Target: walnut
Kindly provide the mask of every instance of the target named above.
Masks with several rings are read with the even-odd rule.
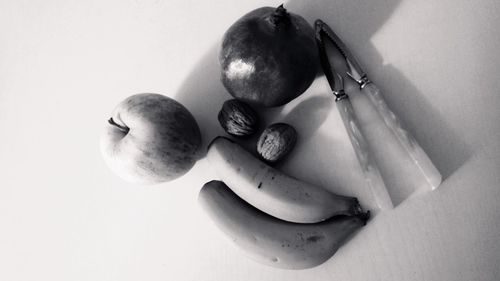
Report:
[[[223,106],[218,115],[218,120],[220,124],[228,134],[239,137],[252,135],[257,130],[258,126],[258,117],[255,111],[247,104],[241,101],[235,99],[231,99],[224,102]]]
[[[295,145],[297,138],[297,133],[295,129],[290,125],[283,123],[276,123],[267,127],[263,132],[259,138],[257,145],[257,150],[261,157],[265,160],[269,162],[275,162],[281,159],[291,151]]]

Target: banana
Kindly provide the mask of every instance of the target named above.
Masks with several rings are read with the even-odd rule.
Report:
[[[208,215],[223,232],[230,237],[237,247],[245,251],[248,256],[258,262],[274,267],[288,269],[304,269],[314,267],[321,264],[330,258],[337,250],[352,234],[366,224],[369,217],[369,212],[359,214],[355,216],[341,216],[332,218],[323,222],[312,224],[300,224],[283,221],[262,212],[250,205],[240,198],[221,181],[210,181],[204,185],[199,193],[198,200]]]
[[[224,137],[218,136],[208,145],[207,159],[222,181],[226,184],[240,197],[255,207],[266,213],[282,220],[299,223],[313,223],[322,221],[336,215],[355,215],[363,211],[356,198],[343,196],[332,193],[322,188],[299,180],[285,174],[267,165],[252,155],[239,145]]]

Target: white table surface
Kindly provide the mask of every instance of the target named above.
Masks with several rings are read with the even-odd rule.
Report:
[[[219,82],[217,51],[222,33],[241,15],[259,6],[278,6],[281,1],[164,1],[160,0],[90,1],[0,1],[0,177],[0,280],[180,280],[398,280],[500,280],[500,272],[500,70],[500,3],[496,0],[469,1],[463,0],[419,1],[401,0],[319,1],[289,0],[284,6],[311,21],[321,17],[341,35],[382,90],[389,104],[414,134],[446,178],[438,191],[430,192],[390,188],[397,205],[396,209],[379,214],[329,261],[311,270],[287,271],[263,266],[248,259],[219,232],[196,203],[197,193],[203,183],[217,177],[203,158],[186,176],[172,182],[149,187],[136,186],[123,182],[106,168],[99,153],[98,139],[111,111],[120,100],[134,93],[153,92],[168,95],[182,102],[194,115],[202,128],[204,143],[222,132],[217,123],[216,114],[222,102],[230,97]],[[286,106],[266,112],[267,122],[284,121],[296,126],[300,139],[297,147],[281,168],[290,174],[328,188],[338,185],[334,191],[359,196],[366,207],[372,204],[365,190],[356,160],[324,78],[318,78],[307,92]]]

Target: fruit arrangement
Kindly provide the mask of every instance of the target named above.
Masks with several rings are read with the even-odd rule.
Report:
[[[332,256],[348,237],[365,225],[370,215],[369,211],[364,211],[356,198],[338,195],[318,186],[304,182],[273,167],[274,163],[285,160],[296,144],[300,132],[287,123],[264,124],[259,115],[259,109],[284,105],[305,92],[316,77],[319,61],[314,31],[310,24],[301,16],[288,12],[282,5],[276,8],[265,7],[249,12],[233,24],[223,36],[219,57],[221,69],[221,83],[233,98],[224,102],[216,118],[228,136],[217,136],[208,146],[205,158],[221,180],[207,182],[199,192],[199,202],[216,225],[250,256],[262,263],[281,268],[302,269],[317,266]],[[120,103],[113,112],[101,140],[101,150],[107,164],[114,172],[127,181],[142,184],[152,184],[174,180],[188,172],[200,157],[201,135],[197,122],[185,107],[173,99],[157,94],[140,94],[131,96]],[[256,156],[237,143],[244,138],[248,141],[251,136],[258,136],[255,146]]]

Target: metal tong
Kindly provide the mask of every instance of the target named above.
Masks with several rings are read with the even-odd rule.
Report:
[[[342,76],[335,72],[330,64],[325,44],[325,40],[330,38],[323,30],[322,24],[316,24],[316,38],[320,56],[320,61],[325,75],[335,97],[336,104],[360,165],[362,169],[364,177],[370,189],[376,204],[380,209],[389,209],[393,208],[393,204],[378,168],[365,138],[361,133],[358,119],[357,119],[350,101],[344,90],[344,85]]]
[[[371,80],[370,81],[358,62],[342,41],[331,29],[327,24],[318,19],[315,23],[316,37],[320,53],[321,63],[327,79],[336,95],[336,100],[343,100],[347,95],[340,89],[343,85],[341,76],[333,70],[329,62],[324,40],[327,39],[333,44],[344,59],[347,67],[347,75],[358,84],[361,92],[367,96],[371,103],[382,119],[385,124],[394,135],[399,143],[404,149],[414,164],[415,168],[414,177],[423,177],[425,183],[432,190],[438,187],[441,182],[442,178],[440,173],[412,135],[404,128],[396,115],[390,110],[382,96],[380,91]],[[356,141],[352,139],[354,147]],[[357,151],[358,159],[361,159]],[[359,162],[363,165],[362,160]],[[346,124],[348,131],[350,130]]]

